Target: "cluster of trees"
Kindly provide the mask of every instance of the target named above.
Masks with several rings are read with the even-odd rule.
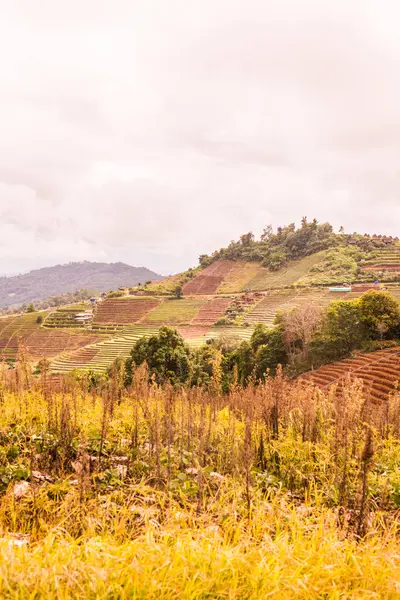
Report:
[[[230,340],[212,340],[197,351],[192,351],[177,331],[163,326],[157,335],[140,339],[133,348],[125,366],[125,383],[130,385],[134,369],[146,362],[150,376],[160,383],[170,382],[175,385],[183,384],[209,386],[217,381],[221,389],[226,391],[234,384],[246,385],[250,381],[261,381],[268,374],[274,374],[279,365],[284,366],[289,374],[295,374],[347,356],[354,350],[371,350],[388,344],[388,340],[397,340],[400,336],[400,304],[387,292],[371,291],[356,301],[336,301],[323,311],[312,305],[303,306],[277,316],[273,327],[268,329],[262,324],[257,325],[249,342],[235,343]]]
[[[238,241],[232,241],[227,247],[216,251],[211,255],[200,255],[199,260],[201,266],[206,266],[216,260],[223,259],[254,261],[262,262],[263,265],[273,270],[277,270],[284,266],[291,260],[299,259],[319,251],[350,243],[366,252],[385,245],[381,240],[367,237],[357,234],[345,234],[343,228],[340,228],[339,233],[335,233],[331,224],[327,223],[319,223],[316,218],[309,222],[307,218],[303,216],[300,227],[296,228],[295,222],[283,227],[278,227],[275,232],[270,224],[265,228],[259,240],[256,240],[252,233],[243,234]]]

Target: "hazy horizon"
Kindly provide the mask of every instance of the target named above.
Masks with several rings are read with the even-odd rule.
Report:
[[[68,3],[55,3],[48,0],[3,0],[0,27],[2,93],[0,100],[0,276],[78,260],[117,262],[146,267],[164,275],[196,265],[199,253],[209,253],[250,230],[257,234],[269,223],[275,226],[297,221],[304,215],[353,231],[398,235],[400,180],[397,157],[400,146],[400,5],[393,0],[341,0],[333,4],[314,0],[222,0],[116,1],[72,0]]]

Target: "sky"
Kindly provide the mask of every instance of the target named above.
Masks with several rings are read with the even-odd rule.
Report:
[[[298,221],[305,215],[352,231],[400,235],[400,2],[393,0],[116,0],[0,0],[0,276],[76,260],[121,261],[169,275],[197,264],[199,254],[211,252],[250,230],[258,235],[268,223],[276,226]]]

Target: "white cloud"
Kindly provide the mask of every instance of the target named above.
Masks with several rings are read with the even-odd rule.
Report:
[[[0,103],[0,274],[75,259],[120,260],[145,265],[165,273],[195,264],[199,252],[211,251],[250,229],[259,232],[267,222],[281,224],[307,215],[355,230],[379,231],[398,234],[400,178],[397,163],[400,147],[400,5],[394,0],[340,0],[334,3],[317,0],[153,0],[135,0],[71,0],[67,4],[45,0],[3,0],[0,27],[0,69],[2,89]]]

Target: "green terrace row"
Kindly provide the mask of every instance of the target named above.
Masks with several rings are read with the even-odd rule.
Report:
[[[74,359],[75,352],[61,354],[58,358],[52,361],[51,368],[53,372],[68,372],[77,369],[93,370],[99,372],[105,372],[117,358],[127,358],[135,342],[142,337],[157,334],[159,327],[134,326],[126,329],[124,333],[119,334],[112,338],[92,345],[89,347],[97,350],[96,356],[87,362],[82,363]],[[250,327],[245,328],[231,327],[215,327],[209,331],[205,330],[205,334],[192,338],[185,339],[188,345],[194,348],[198,348],[205,344],[208,339],[214,339],[221,337],[232,339],[236,339],[240,341],[249,340],[254,329]]]

